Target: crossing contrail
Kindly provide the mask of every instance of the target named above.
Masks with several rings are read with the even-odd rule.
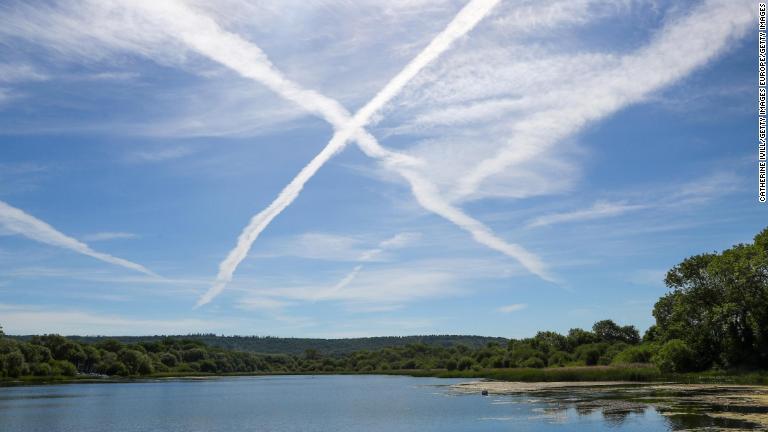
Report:
[[[112,264],[120,266],[152,276],[157,277],[156,274],[139,264],[91,249],[88,245],[76,239],[62,233],[47,223],[23,211],[0,200],[0,227],[12,233],[21,235],[36,241],[70,250]]]
[[[335,132],[328,144],[299,173],[279,194],[268,207],[254,216],[238,238],[237,244],[220,264],[215,283],[197,302],[196,307],[207,304],[223,290],[261,232],[288,206],[296,199],[305,185],[324,164],[345,147],[350,140],[354,139],[366,155],[380,160],[385,166],[398,172],[410,184],[411,190],[420,205],[468,231],[476,241],[516,259],[528,270],[547,280],[552,280],[540,259],[520,246],[508,243],[497,236],[486,226],[444,200],[435,186],[413,168],[420,162],[412,157],[383,148],[364,128],[381,108],[401,91],[412,78],[449,48],[458,39],[475,27],[493,8],[500,0],[471,0],[434,39],[363,107],[352,117],[338,102],[315,91],[305,89],[283,76],[260,48],[237,35],[224,30],[213,20],[179,2],[172,1],[160,2],[149,1],[128,3],[140,7],[151,14],[153,18],[162,20],[163,28],[195,51],[233,70],[242,76],[259,82],[283,97],[320,116],[334,126]]]
[[[416,74],[450,47],[454,41],[468,32],[498,4],[498,0],[474,0],[465,6],[441,33],[373,98],[350,119],[345,109],[335,101],[314,91],[304,89],[283,76],[257,46],[220,28],[213,20],[192,10],[177,2],[149,2],[141,4],[159,17],[174,17],[166,22],[166,29],[196,51],[234,70],[243,76],[260,82],[280,95],[321,116],[334,126],[336,130],[333,137],[323,150],[311,160],[266,209],[254,216],[239,237],[236,246],[220,265],[215,284],[197,301],[197,307],[208,303],[223,290],[259,235],[299,194],[308,180],[334,155],[346,146],[350,139],[355,139],[367,155],[381,160],[384,165],[395,170],[407,180],[418,202],[427,209],[455,223],[472,234],[475,240],[519,260],[527,269],[550,281],[542,262],[534,255],[517,245],[507,243],[482,224],[446,202],[435,187],[411,167],[419,162],[410,157],[385,149],[364,128],[374,114],[396,95]]]

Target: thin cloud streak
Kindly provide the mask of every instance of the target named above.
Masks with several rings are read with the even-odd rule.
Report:
[[[526,304],[512,304],[504,306],[498,308],[497,311],[504,313],[511,313],[520,311],[525,309],[529,306]]]
[[[10,232],[24,236],[35,241],[70,250],[111,264],[120,266],[158,278],[156,274],[139,264],[107,254],[95,251],[86,244],[64,234],[58,231],[50,225],[19,209],[11,206],[0,200],[0,227]]]
[[[420,236],[420,234],[412,233],[399,233],[394,236],[380,242],[377,247],[366,251],[361,254],[358,259],[359,261],[368,262],[378,258],[381,254],[390,249],[403,247],[410,243]],[[351,284],[364,267],[364,264],[359,264],[349,273],[330,289],[318,294],[317,299],[332,298],[339,292]]]
[[[119,239],[134,239],[138,237],[136,234],[125,232],[99,232],[97,233],[89,234],[82,237],[83,241],[105,241]]]
[[[647,208],[647,206],[641,205],[631,205],[621,202],[613,202],[597,201],[594,205],[587,209],[544,215],[536,218],[527,224],[528,228],[540,227],[545,226],[562,223],[589,220],[617,216],[624,214],[631,211]]]

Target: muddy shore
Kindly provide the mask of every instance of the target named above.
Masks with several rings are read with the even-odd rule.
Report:
[[[464,394],[469,393],[479,394],[485,391],[491,396],[508,395],[524,395],[533,396],[550,404],[547,412],[554,413],[573,408],[580,413],[599,411],[606,417],[622,418],[630,413],[653,409],[674,420],[673,424],[680,425],[672,430],[684,431],[728,431],[759,430],[768,431],[768,386],[741,385],[657,383],[647,384],[617,381],[609,382],[542,382],[538,383],[493,381],[474,381],[451,386],[453,391]]]

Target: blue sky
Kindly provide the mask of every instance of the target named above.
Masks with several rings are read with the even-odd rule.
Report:
[[[756,8],[751,2],[714,0],[700,2],[560,0],[390,1],[203,2],[112,1],[3,2],[0,8],[0,322],[8,333],[119,334],[214,333],[325,337],[447,333],[523,337],[545,329],[564,331],[606,318],[645,329],[652,323],[651,306],[665,291],[663,274],[684,257],[745,242],[766,226],[766,207],[757,202],[755,87]],[[276,198],[285,208],[253,233],[254,243],[237,241],[252,217],[263,211],[336,134],[346,134],[345,146],[309,177],[295,200]],[[374,106],[358,124],[349,117],[363,107]],[[223,261],[233,249],[242,252],[242,261]]]

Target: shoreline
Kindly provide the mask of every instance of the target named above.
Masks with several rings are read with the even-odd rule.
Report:
[[[488,369],[476,371],[420,370],[390,370],[365,372],[353,371],[337,371],[319,372],[315,371],[206,373],[202,372],[167,372],[148,375],[124,376],[101,376],[87,375],[65,376],[25,376],[17,378],[0,378],[0,387],[85,383],[123,383],[147,381],[194,379],[200,380],[230,377],[239,377],[329,375],[390,375],[422,377],[468,379],[486,383],[514,383],[521,388],[526,383],[534,390],[545,388],[632,385],[661,385],[674,384],[719,386],[768,386],[768,375],[765,371],[755,372],[731,372],[711,371],[681,374],[662,374],[655,368],[637,367],[593,366],[534,369],[519,368],[509,369]],[[503,388],[502,384],[492,384],[493,388]]]
[[[538,395],[560,409],[575,408],[615,413],[630,412],[634,409],[644,409],[650,407],[666,416],[689,415],[701,415],[717,419],[742,422],[755,425],[762,430],[768,427],[768,386],[764,385],[661,383],[615,382],[550,382],[530,383],[481,380],[451,385],[451,389],[460,394],[486,394],[494,396]]]
[[[721,421],[739,422],[750,426],[745,429],[768,428],[768,386],[722,383],[643,382],[631,381],[555,381],[537,382],[503,381],[482,378],[440,386],[457,395],[478,396],[486,394],[492,398],[505,397],[533,397],[547,404],[551,410],[560,412],[575,408],[579,413],[597,411],[607,415],[624,415],[650,408],[665,416],[704,416]],[[403,373],[330,373],[321,373],[202,374],[171,374],[160,376],[113,378],[75,377],[59,380],[18,380],[14,383],[0,381],[0,386],[30,386],[64,384],[111,384],[174,381],[202,381],[236,377],[339,376],[410,376],[416,378],[442,378],[438,376],[418,375]]]

